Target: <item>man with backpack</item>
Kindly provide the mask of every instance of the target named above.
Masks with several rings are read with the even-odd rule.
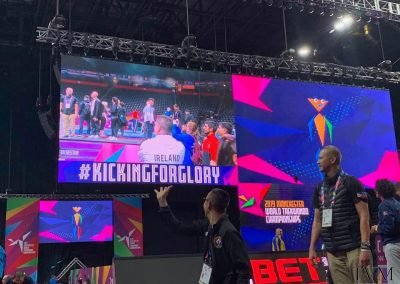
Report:
[[[376,182],[376,191],[378,196],[382,201],[379,207],[379,224],[374,229],[382,236],[384,248],[384,253],[387,261],[388,277],[388,283],[400,283],[400,202],[396,197],[396,190],[394,185],[389,180],[381,179]]]

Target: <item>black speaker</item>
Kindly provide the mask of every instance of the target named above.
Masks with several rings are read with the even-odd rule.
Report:
[[[51,111],[39,111],[38,114],[39,119],[42,127],[47,137],[51,140],[55,139],[56,137],[56,125],[51,113]]]

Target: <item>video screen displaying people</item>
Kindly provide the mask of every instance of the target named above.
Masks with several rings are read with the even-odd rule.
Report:
[[[231,80],[230,75],[201,72],[78,57],[63,56],[61,73],[59,177],[59,182],[158,182],[221,184],[236,184],[232,171],[237,163],[236,136],[235,132]]]

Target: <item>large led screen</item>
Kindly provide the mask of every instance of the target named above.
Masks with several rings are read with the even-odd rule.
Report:
[[[227,184],[236,184],[235,166],[237,162],[236,138],[233,122],[234,114],[230,75],[200,72],[153,66],[68,56],[62,56],[61,81],[59,151],[59,182],[140,183]],[[223,123],[223,128],[219,130],[219,124]]]
[[[377,178],[387,178],[394,181],[400,181],[400,169],[395,137],[392,111],[389,92],[385,90],[371,89],[356,87],[292,81],[234,75],[232,79],[233,93],[235,104],[235,126],[237,133],[239,176],[239,183],[317,184],[322,178],[316,163],[319,152],[326,145],[333,144],[340,148],[343,155],[342,167],[344,171],[359,178],[364,185],[372,188]]]
[[[112,241],[113,235],[112,201],[40,201],[39,243],[59,243],[82,242],[97,242]]]
[[[319,152],[326,145],[333,144],[341,149],[343,156],[342,168],[346,172],[357,177],[366,187],[374,187],[376,179],[387,178],[393,181],[400,181],[400,168],[395,139],[392,111],[389,92],[385,90],[282,80],[233,75],[232,80],[233,95],[235,103],[235,127],[237,132],[239,181],[238,186],[242,233],[249,251],[297,251],[308,250],[313,216],[312,197],[315,186],[323,177],[316,163]]]
[[[364,185],[372,188],[377,178],[388,178],[395,181],[400,179],[400,169],[395,138],[390,96],[387,90],[335,85],[213,73],[70,56],[63,56],[61,75],[59,162],[58,181],[63,182],[96,183],[153,183],[235,185],[243,183],[314,184],[323,178],[316,164],[318,153],[326,145],[332,144],[339,147],[343,154],[343,170],[359,178]]]

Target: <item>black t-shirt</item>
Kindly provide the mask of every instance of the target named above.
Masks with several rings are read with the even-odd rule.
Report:
[[[225,140],[220,142],[220,146],[218,154],[218,158],[217,162],[219,166],[234,166],[233,155],[237,153],[236,148],[236,141],[231,141]]]
[[[73,96],[67,97],[69,96],[64,95],[61,99],[62,107],[61,111],[62,113],[67,115],[74,114],[75,112],[75,105],[78,104],[78,100]]]

